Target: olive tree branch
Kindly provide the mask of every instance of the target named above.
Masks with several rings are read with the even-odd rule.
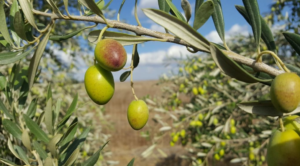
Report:
[[[132,25],[124,23],[119,21],[113,20],[108,20],[107,18],[107,22],[110,26],[110,28],[113,28],[125,30],[133,32],[137,35],[144,35],[158,39],[162,39],[168,42],[174,43],[193,48],[196,51],[200,51],[200,50],[194,47],[185,41],[177,37],[167,33],[163,33],[155,31],[139,26]],[[262,62],[257,62],[254,60],[250,58],[245,57],[238,54],[229,50],[222,50],[226,55],[232,59],[237,62],[248,66],[252,68],[256,71],[264,72],[273,76],[276,76],[284,72],[268,65]],[[43,12],[36,10],[32,10],[35,15],[50,17],[55,20],[58,19],[65,19],[77,21],[85,21],[106,24],[106,23],[101,17],[97,16],[74,16],[65,18],[55,13],[49,13]],[[211,51],[207,51],[208,54]]]

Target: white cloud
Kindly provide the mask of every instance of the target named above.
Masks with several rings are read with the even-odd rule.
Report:
[[[236,24],[232,26],[229,30],[225,32],[225,39],[227,40],[231,37],[238,35],[243,35],[245,36],[249,35],[248,27],[246,25],[242,26],[238,24]],[[219,36],[216,30],[212,31],[204,37],[206,38],[211,42],[219,43],[223,42],[222,41]]]
[[[152,24],[150,28],[152,30],[165,33],[165,29],[161,26],[156,24]]]
[[[143,17],[145,16],[142,10],[140,9],[147,8],[154,8],[158,9],[159,8],[158,6],[158,2],[155,0],[140,0],[140,1],[137,7],[137,13],[139,17]],[[134,15],[134,7],[132,10],[132,15]]]
[[[164,50],[159,50],[154,52],[140,53],[139,52],[140,60],[140,64],[151,65],[161,64],[168,58],[175,58],[186,57],[184,56],[189,55],[193,54],[187,51],[185,46],[175,45],[174,45],[169,48],[170,49]],[[126,55],[128,55],[127,64],[128,67],[130,65],[131,57],[131,53]]]

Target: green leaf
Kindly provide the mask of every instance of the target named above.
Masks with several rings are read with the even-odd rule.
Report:
[[[65,163],[64,166],[71,166],[76,160],[80,150],[78,147],[71,155]]]
[[[27,116],[31,118],[35,115],[37,107],[37,99],[36,99],[32,100],[32,102],[30,104],[26,113]]]
[[[189,25],[185,22],[180,20],[175,17],[168,14],[162,11],[154,9],[143,9],[143,11],[146,15],[148,17],[155,22],[164,27],[177,36],[193,46],[204,52],[209,52],[209,47],[210,43],[200,34]]]
[[[7,83],[6,82],[6,78],[1,72],[0,74],[0,91],[4,89],[5,88]]]
[[[123,0],[121,4],[118,12],[117,18],[118,22],[120,20],[119,16],[120,18],[120,14],[124,4],[126,0]]]
[[[194,29],[197,30],[203,25],[204,25],[204,24],[214,12],[214,3],[210,0],[207,1],[200,6],[195,15],[193,26]]]
[[[9,46],[7,45],[8,43],[4,38],[2,34],[1,33],[0,31],[0,44],[1,44],[5,47]]]
[[[103,10],[105,3],[105,1],[103,0],[99,0],[96,4],[99,9],[102,10]],[[86,12],[85,16],[91,16],[89,15],[95,14],[91,11],[87,11],[89,12]]]
[[[54,110],[53,124],[56,124],[57,122],[57,118],[58,120],[61,105],[61,101],[62,102],[59,98],[56,103],[55,112]]]
[[[153,40],[152,39],[148,37],[137,36],[135,35],[131,35],[123,33],[113,32],[109,31],[105,31],[103,35],[105,39],[113,39],[119,42],[124,46],[126,45],[130,45],[137,44],[149,41]],[[89,42],[96,44],[97,44],[99,35],[101,31],[102,30],[94,30],[96,31],[91,31],[88,36],[88,38]]]
[[[107,9],[112,2],[114,0],[110,0],[103,8],[103,10]]]
[[[16,138],[19,138],[17,139],[22,140],[22,132],[18,126],[17,127],[16,123],[11,121],[7,119],[4,119],[2,123],[3,123],[3,125],[4,129],[8,132],[13,136]]]
[[[180,12],[172,2],[173,1],[167,0],[166,1],[171,9],[174,13],[178,19],[184,22],[187,21],[185,19]]]
[[[167,13],[169,13],[170,9],[170,7],[166,1],[167,0],[158,0],[159,9]]]
[[[299,56],[300,54],[300,35],[293,33],[288,32],[284,32],[283,34],[285,38],[290,44],[295,51],[296,51]]]
[[[18,4],[17,0],[14,0],[11,8],[11,17],[10,21],[12,25],[11,26],[18,36],[24,40],[28,40],[27,39],[25,28],[24,20],[22,15],[20,11],[19,10]],[[12,9],[13,7],[13,11]]]
[[[130,75],[131,71],[125,71],[125,72],[121,74],[120,78],[120,82],[122,82],[126,81],[126,80]]]
[[[109,143],[107,142],[95,153],[87,160],[82,164],[80,165],[83,166],[94,166],[97,161],[98,161],[100,154],[100,153],[104,147]]]
[[[222,41],[225,42],[225,30],[224,26],[225,28],[224,20],[223,16],[221,3],[220,0],[213,0],[214,6],[214,11],[212,15],[213,21],[216,29]]]
[[[63,0],[65,8],[65,12],[66,11],[68,16],[70,16],[70,14],[68,10],[68,0]]]
[[[133,166],[135,158],[133,158],[128,164],[127,166]]]
[[[11,115],[9,111],[4,104],[2,100],[0,100],[0,111],[4,111],[3,112],[8,118],[13,119],[14,119],[12,115]]]
[[[253,114],[265,116],[277,116],[290,115],[295,114],[300,112],[300,107],[297,107],[294,111],[290,112],[292,113],[284,114],[280,112],[276,111],[276,109],[273,105],[270,99],[265,101],[259,101],[243,102],[239,104],[238,105],[239,108],[246,112]]]
[[[35,19],[32,11],[33,7],[32,6],[28,0],[18,0],[22,10],[28,22],[36,29],[38,29],[36,23],[35,24]]]
[[[63,146],[70,142],[72,140],[73,140],[77,130],[78,126],[78,120],[79,119],[75,118],[69,127],[67,131],[64,135],[62,139],[59,144],[61,146]]]
[[[19,10],[18,6],[18,2],[17,1],[13,1],[10,7],[10,9],[9,20],[11,29],[14,30],[14,19],[16,12],[20,11]]]
[[[227,75],[238,80],[248,83],[262,82],[263,83],[271,83],[272,79],[263,79],[265,80],[259,79],[257,78],[248,73],[246,70],[239,66],[236,62],[231,59],[224,53],[215,46],[212,43],[211,46],[211,54],[215,62],[220,69]]]
[[[67,111],[65,115],[61,121],[58,126],[59,128],[65,124],[71,115],[72,115],[75,110],[77,104],[78,98],[78,94],[76,94],[76,95]]]
[[[16,145],[14,145],[14,147],[19,156],[22,161],[23,161],[28,165],[30,165],[29,160],[29,159],[26,154],[22,148]]]
[[[40,145],[37,141],[33,141],[33,146],[34,148],[42,159],[45,160],[48,156],[46,152],[43,148],[42,145]]]
[[[0,23],[1,21],[0,31],[4,38],[9,44],[10,42],[10,45],[14,46],[14,45],[9,33],[8,28],[6,21],[6,18],[4,8],[4,0],[0,0]]]
[[[52,125],[53,121],[52,106],[52,98],[49,98],[47,101],[45,111],[45,121],[46,127],[49,133],[52,134],[53,134],[53,123]]]
[[[66,150],[59,149],[61,150],[59,151],[63,151],[66,153],[61,154],[60,157],[60,165],[63,165],[66,161],[76,148],[77,148],[82,145],[84,141],[85,141],[90,129],[89,128],[85,128],[84,130],[79,137],[74,140],[68,147]]]
[[[0,157],[0,162],[1,162],[9,166],[19,166],[9,160],[1,158]]]
[[[51,152],[52,156],[56,156],[57,154],[57,146],[56,146],[57,144],[61,139],[63,135],[62,134],[58,134],[54,136],[53,137],[50,141],[47,146],[47,149]]]
[[[46,158],[44,162],[44,166],[53,166],[53,161],[52,156],[51,158],[50,156]]]
[[[134,45],[134,49],[132,50],[134,50],[133,55],[132,55],[134,59],[133,60],[133,65],[135,69],[137,66],[138,66],[140,58],[139,57],[138,51],[137,48],[138,45]]]
[[[181,6],[184,11],[187,23],[188,21],[189,23],[189,19],[190,21],[192,11],[191,10],[191,6],[188,0],[181,0]]]
[[[105,18],[101,10],[102,9],[99,9],[95,2],[93,1],[95,0],[81,0],[79,1],[83,4],[93,12],[99,16],[104,20],[105,20]]]
[[[196,14],[197,11],[204,1],[205,0],[195,0],[195,6],[194,13]]]
[[[299,75],[300,75],[300,68],[291,64],[289,64],[285,63],[285,65],[290,71],[295,73]]]
[[[20,91],[20,97],[18,98],[19,104],[20,106],[24,106],[26,102],[28,96],[29,90],[28,83],[26,79],[25,79],[22,84]]]
[[[31,151],[31,144],[30,137],[26,129],[24,131],[23,129],[22,136],[22,142],[25,147],[30,151]]]
[[[274,52],[276,51],[276,47],[274,39],[272,32],[263,17],[260,16],[261,24],[261,28],[262,32],[261,33],[261,37],[267,46],[268,50],[274,51]],[[236,8],[239,12],[245,19],[250,25],[250,22],[248,14],[243,6],[235,5]]]
[[[30,132],[32,132],[36,137],[38,139],[46,143],[49,143],[49,139],[46,133],[39,127],[37,123],[32,120],[25,114],[24,113],[23,117],[25,121],[27,127],[29,128]]]
[[[43,39],[38,46],[31,60],[29,68],[29,72],[27,73],[29,73],[28,78],[29,88],[30,90],[33,85],[36,74],[36,73],[39,63],[44,51],[47,44],[49,37],[50,31],[50,29],[46,35],[45,35]]]
[[[243,0],[243,3],[247,12],[252,29],[255,41],[257,47],[259,47],[259,44],[261,36],[261,21],[259,7],[257,1],[258,0]]]
[[[49,40],[58,41],[66,40],[74,36],[75,36],[84,30],[87,29],[92,28],[90,27],[85,27],[80,29],[65,35],[51,35],[49,38]]]

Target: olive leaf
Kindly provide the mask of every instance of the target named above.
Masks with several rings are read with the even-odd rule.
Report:
[[[189,19],[190,21],[192,11],[191,10],[191,6],[188,0],[181,0],[181,6],[184,11],[187,23],[188,21],[189,23]]]
[[[125,72],[121,74],[120,78],[120,82],[122,82],[126,81],[126,80],[130,75],[131,71],[125,71]]]
[[[7,41],[9,44],[10,42],[10,45],[14,46],[14,45],[9,33],[8,28],[6,21],[6,18],[4,8],[4,0],[0,0],[0,21],[2,25],[0,27],[0,31],[2,35],[6,42]]]
[[[185,19],[176,7],[172,2],[173,1],[167,0],[166,1],[173,12],[176,17],[180,20],[183,21],[185,21]]]
[[[225,27],[224,20],[223,16],[221,3],[220,0],[213,0],[214,6],[214,11],[212,15],[213,21],[217,31],[222,41],[225,42]]]
[[[209,0],[204,3],[198,8],[196,14],[195,12],[195,16],[193,26],[194,29],[197,30],[207,21],[214,12],[214,3],[210,0]]]
[[[300,35],[293,33],[288,32],[284,32],[283,34],[285,38],[290,44],[295,51],[296,51],[299,56],[300,54]]]
[[[206,38],[205,38],[200,34],[184,21],[180,20],[175,17],[168,14],[162,11],[154,9],[143,9],[143,11],[147,17],[148,17],[155,22],[167,29],[174,34],[180,38],[184,40],[193,46],[204,52],[209,52],[209,46],[210,44]]]
[[[259,101],[243,102],[239,104],[238,105],[239,108],[246,112],[253,114],[265,116],[277,116],[290,115],[295,114],[300,112],[300,107],[298,107],[293,111],[289,113],[284,113],[278,112],[272,103],[271,100],[267,100],[265,101]]]
[[[255,41],[257,47],[259,47],[259,44],[261,36],[261,21],[259,7],[257,1],[258,0],[243,0],[243,3],[247,12],[250,24],[252,28],[253,33]]]

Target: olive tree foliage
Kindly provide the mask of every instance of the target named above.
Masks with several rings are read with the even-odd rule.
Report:
[[[61,114],[59,105],[53,100],[51,86],[47,90],[41,114],[35,115],[35,100],[28,97],[34,88],[37,81],[44,71],[40,69],[41,59],[49,43],[64,40],[66,44],[60,43],[62,50],[79,33],[89,31],[87,39],[92,45],[98,41],[98,37],[115,39],[124,45],[134,45],[132,59],[130,67],[132,71],[127,71],[122,74],[120,80],[125,81],[132,73],[133,69],[138,70],[139,57],[138,52],[138,44],[149,41],[169,42],[185,46],[191,53],[202,52],[209,54],[210,58],[200,61],[197,57],[186,63],[188,73],[183,72],[174,81],[183,92],[193,91],[195,96],[191,103],[179,110],[179,118],[174,115],[172,116],[181,126],[189,122],[187,126],[191,126],[186,140],[185,131],[179,133],[184,145],[190,140],[198,143],[197,148],[204,151],[197,152],[198,157],[213,156],[217,159],[225,152],[217,152],[219,146],[224,146],[231,141],[242,140],[249,141],[248,135],[256,135],[264,131],[256,128],[256,123],[243,129],[240,122],[249,117],[259,117],[269,131],[271,129],[270,124],[274,124],[275,118],[264,117],[267,116],[276,117],[285,115],[275,112],[270,100],[266,100],[265,91],[276,75],[290,70],[298,71],[297,66],[284,64],[277,54],[277,50],[273,35],[268,25],[260,14],[258,5],[256,0],[243,0],[245,6],[236,6],[237,9],[252,27],[254,43],[254,50],[233,50],[231,45],[226,42],[224,24],[221,1],[217,0],[196,0],[194,14],[188,0],[182,0],[182,7],[185,17],[181,13],[181,9],[176,8],[171,0],[158,0],[159,9],[142,9],[146,16],[166,29],[165,33],[157,32],[143,27],[138,18],[136,10],[137,0],[135,2],[135,16],[138,26],[130,25],[119,20],[125,0],[121,1],[117,20],[109,20],[102,11],[110,5],[111,0],[105,4],[104,0],[95,1],[91,0],[65,1],[49,0],[45,2],[25,0],[0,0],[0,20],[2,24],[0,28],[1,35],[0,40],[1,45],[0,60],[0,65],[7,65],[14,64],[11,71],[0,75],[1,99],[0,103],[2,128],[5,146],[14,157],[0,159],[2,163],[9,165],[71,165],[75,162],[82,165],[94,165],[97,161],[101,151],[105,144],[95,153],[84,161],[79,156],[82,145],[88,133],[88,128],[77,133],[78,118],[71,118],[78,100],[77,94],[63,113]],[[223,44],[218,44],[210,42],[197,31],[212,15],[214,24]],[[284,36],[296,52],[300,51],[297,44],[300,38],[297,34],[285,32]],[[76,21],[85,22],[80,29],[64,29],[64,22]],[[267,64],[262,61],[262,55],[270,55],[274,58],[271,64]],[[248,162],[249,159],[239,156],[232,162]],[[99,23],[107,26],[101,30],[91,30]],[[260,155],[263,144],[256,148],[253,155]],[[265,132],[263,136],[255,137],[250,140],[262,140],[270,132]],[[129,33],[122,33],[106,30],[107,28],[123,30]],[[187,23],[193,13],[194,17],[192,27]],[[170,90],[174,99],[179,94],[174,91]],[[238,107],[246,112],[236,113]],[[142,154],[146,157],[151,151],[149,150]],[[252,52],[253,57],[243,56]],[[69,12],[72,6],[77,12]],[[200,126],[209,126],[207,131]],[[199,136],[199,132],[205,133],[204,137]],[[233,147],[229,146],[225,151],[230,151]],[[238,123],[231,119],[240,118]],[[161,128],[162,132],[171,127]],[[258,100],[261,99],[266,101],[247,101],[249,100]],[[213,130],[217,134],[212,134],[209,130]],[[266,48],[260,49],[264,43]],[[292,114],[299,112],[297,108]],[[45,3],[40,9],[40,3]],[[133,160],[127,165],[133,165]],[[205,83],[202,77],[207,79]],[[24,62],[29,59],[29,63]]]

